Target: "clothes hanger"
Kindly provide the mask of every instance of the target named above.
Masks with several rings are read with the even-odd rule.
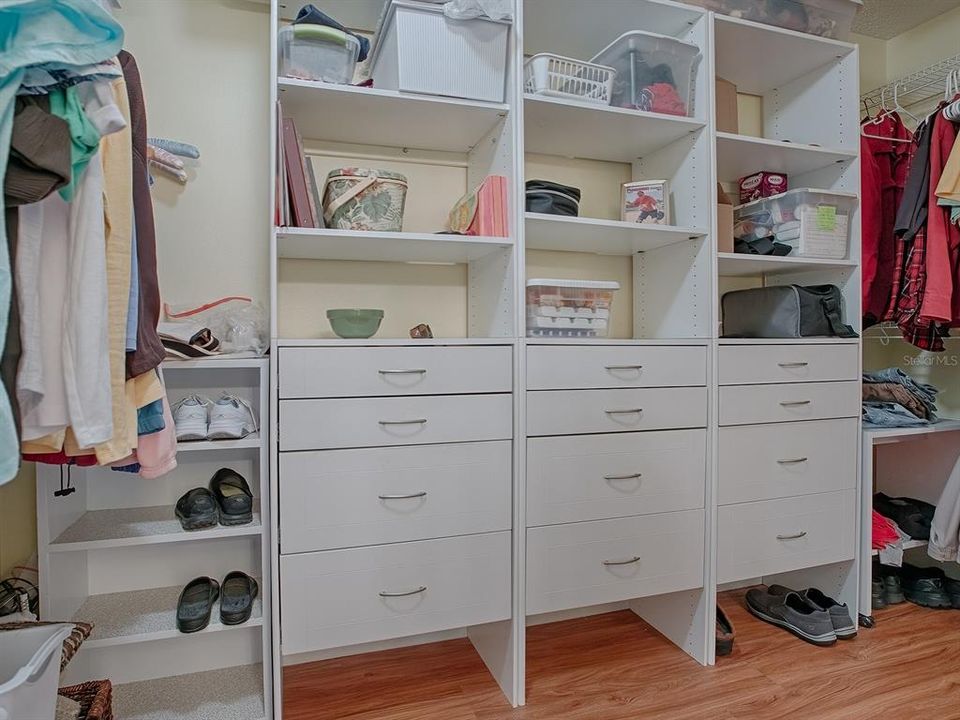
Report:
[[[914,142],[911,139],[906,139],[872,134],[865,131],[867,127],[881,124],[885,120],[898,112],[902,112],[918,123],[920,122],[916,117],[904,108],[901,107],[898,100],[898,89],[899,83],[895,83],[893,88],[894,100],[894,108],[888,107],[886,101],[886,86],[881,91],[881,97],[880,104],[882,112],[879,112],[875,118],[866,122],[861,124],[861,136],[896,143],[906,144]]]
[[[899,103],[899,90],[900,82],[895,82],[893,90],[893,95],[894,109],[890,112],[893,113],[904,114],[910,118],[916,123],[920,123],[920,120]]]
[[[956,70],[952,70],[947,77],[945,92],[945,100],[950,100],[960,94],[960,71]],[[943,109],[942,113],[944,118],[953,122],[960,122],[960,99],[956,99]]]

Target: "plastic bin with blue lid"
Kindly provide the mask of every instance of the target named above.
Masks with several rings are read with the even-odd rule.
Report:
[[[697,72],[702,56],[697,45],[668,36],[642,31],[631,31],[621,36],[590,60],[594,63],[611,67],[616,70],[611,101],[612,106],[679,116],[693,116]]]
[[[350,34],[331,27],[315,24],[301,23],[281,28],[278,36],[280,75],[307,80],[341,84],[351,84],[360,50],[360,42]]]

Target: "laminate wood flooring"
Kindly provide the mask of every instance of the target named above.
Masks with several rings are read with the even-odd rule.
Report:
[[[760,720],[790,718],[809,720],[870,720],[883,717],[912,717],[960,720],[960,612],[926,610],[908,603],[876,612],[877,626],[831,648],[815,648],[751,617],[743,606],[743,591],[724,594],[720,600],[737,629],[735,652],[710,669],[701,667],[628,610],[528,628],[527,707],[510,709],[479,657],[465,639],[284,668],[284,719],[290,720]]]

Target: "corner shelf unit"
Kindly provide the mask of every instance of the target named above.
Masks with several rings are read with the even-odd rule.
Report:
[[[210,396],[226,390],[250,401],[264,430],[240,440],[178,443],[177,468],[161,478],[149,480],[104,468],[65,468],[37,465],[38,539],[42,619],[93,622],[95,630],[65,672],[62,685],[107,677],[114,683],[114,713],[126,720],[154,719],[193,720],[200,717],[230,720],[273,720],[271,645],[271,567],[269,523],[260,520],[270,516],[268,485],[268,365],[268,359],[223,357],[191,361],[166,361],[161,367],[170,404],[194,392]],[[258,579],[260,590],[251,619],[242,625],[226,626],[219,623],[218,605],[206,630],[189,635],[180,633],[175,625],[177,599],[186,582],[203,574],[219,580],[231,570],[241,570]],[[185,532],[173,513],[176,500],[191,487],[204,486],[219,467],[232,467],[247,479],[256,497],[252,523]],[[72,481],[75,492],[63,498],[52,495],[60,488],[61,472]]]
[[[515,0],[503,105],[292,81],[272,70],[273,96],[296,121],[319,180],[331,168],[350,165],[398,170],[411,178],[403,233],[274,228],[271,233],[272,362],[271,496],[269,521],[275,574],[273,623],[276,713],[280,719],[283,666],[454,637],[468,637],[511,706],[525,703],[525,627],[628,607],[701,665],[713,665],[717,588],[762,581],[816,585],[856,607],[859,469],[851,449],[826,485],[800,472],[762,487],[729,487],[729,457],[745,435],[764,430],[778,449],[798,434],[808,443],[837,428],[843,438],[859,433],[859,339],[741,340],[721,337],[720,296],[729,289],[779,284],[837,284],[845,294],[845,319],[859,329],[859,233],[854,230],[849,259],[759,258],[717,252],[716,185],[760,169],[789,171],[792,185],[859,193],[857,46],[720,16],[673,0],[577,0],[558,13],[555,0]],[[631,28],[691,41],[701,49],[692,117],[678,117],[523,94],[523,59],[542,51],[585,60]],[[526,280],[533,277],[618,280],[609,338],[526,338]],[[480,488],[467,482],[475,466],[509,460],[511,470],[487,470],[479,531],[448,522],[452,505],[433,505],[430,522],[412,506],[403,522],[375,501],[377,483],[389,483],[388,498],[412,488],[407,473],[410,450],[442,454],[419,465],[427,476],[452,453],[480,453],[460,463],[464,497]],[[508,177],[511,226],[508,239],[436,236],[453,201],[493,173]],[[441,566],[453,557],[481,565],[496,603],[485,622],[464,624],[475,606],[438,581],[416,581],[389,568],[416,565],[418,551]],[[724,77],[763,97],[765,138],[715,132],[714,77]],[[672,210],[668,226],[620,222],[621,183],[644,179],[669,181]],[[525,213],[525,182],[536,177],[583,187],[580,218]],[[384,327],[370,340],[336,339],[325,325],[324,309],[348,306],[385,308]],[[811,522],[827,507],[851,532],[822,534],[789,549],[777,545],[775,526],[797,515]],[[729,416],[731,407],[749,412],[800,392],[840,398],[837,410],[771,417]],[[295,499],[321,480],[336,488],[340,516],[303,521]],[[390,606],[367,592],[383,577],[386,590],[406,590],[425,605]],[[304,612],[306,598],[336,586],[325,607],[332,619],[315,620]],[[357,22],[375,22],[378,0],[337,4]],[[768,378],[755,383],[729,372],[753,363],[770,365]],[[361,563],[370,588],[339,582],[350,563]],[[410,340],[406,330],[421,321],[433,325],[436,340]],[[497,427],[485,438],[455,434],[467,414],[476,428]],[[338,483],[347,472],[363,477],[364,498]],[[419,429],[390,435],[383,420],[416,422]],[[785,377],[779,365],[792,359],[810,370]],[[648,473],[639,485],[636,468],[599,469],[613,458]],[[289,15],[273,0],[272,31]],[[454,605],[429,615],[441,594]],[[772,474],[758,459],[749,477]],[[440,492],[420,487],[407,501]],[[354,434],[328,424],[332,413]],[[841,369],[818,366],[821,355]]]

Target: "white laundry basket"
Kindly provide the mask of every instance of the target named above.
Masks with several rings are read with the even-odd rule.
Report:
[[[14,630],[0,631],[0,720],[54,720],[55,714],[62,645],[74,628],[71,624],[42,625]]]

